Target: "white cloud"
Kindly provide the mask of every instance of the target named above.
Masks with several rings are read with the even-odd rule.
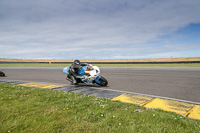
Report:
[[[185,27],[193,23],[200,23],[200,18],[198,13],[200,12],[199,6],[200,2],[199,0],[191,0],[193,1],[184,0],[180,1],[176,0],[171,0],[161,1],[157,0],[147,1],[143,0],[139,1],[127,0],[128,1],[105,0],[98,1],[82,0],[77,1],[69,0],[68,1],[62,0],[56,1],[50,0],[46,1],[32,0],[33,1],[19,0],[18,2],[10,0],[12,1],[0,1],[0,57],[9,58],[49,58],[50,54],[54,58],[87,58],[91,56],[91,58],[126,58],[143,57],[158,54],[162,56],[161,52],[166,53],[191,49],[199,48],[200,44],[184,44],[174,43],[172,44],[170,39],[166,40],[160,40],[160,44],[153,44],[148,42],[159,40],[161,36],[170,34],[176,31],[180,28]],[[67,55],[64,57],[63,53]]]

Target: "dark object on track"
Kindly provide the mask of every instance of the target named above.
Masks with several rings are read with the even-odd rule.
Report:
[[[1,70],[0,73],[0,77],[5,77],[5,75]]]

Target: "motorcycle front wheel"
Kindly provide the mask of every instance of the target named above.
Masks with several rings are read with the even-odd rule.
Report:
[[[108,82],[102,75],[100,79],[99,78],[100,83],[97,83],[98,85],[103,86],[107,86],[108,84]]]

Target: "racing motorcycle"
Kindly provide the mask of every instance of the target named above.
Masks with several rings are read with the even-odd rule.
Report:
[[[100,71],[99,67],[95,66],[93,66],[91,71],[86,71],[88,70],[87,66],[84,66],[80,67],[80,68],[77,73],[78,76],[75,77],[78,84],[79,83],[91,84],[91,83],[95,84],[95,83],[101,86],[106,86],[108,85],[108,81],[104,77],[100,75]],[[68,72],[70,68],[70,66],[66,66],[68,67],[64,67],[63,70],[64,73],[69,74],[69,72]],[[72,80],[68,78],[66,79],[71,82],[72,82]]]

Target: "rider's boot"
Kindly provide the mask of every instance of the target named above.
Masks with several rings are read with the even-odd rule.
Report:
[[[70,81],[71,83],[72,81],[70,75],[67,75],[66,80]]]
[[[73,75],[71,75],[72,85],[77,85],[77,82]]]

